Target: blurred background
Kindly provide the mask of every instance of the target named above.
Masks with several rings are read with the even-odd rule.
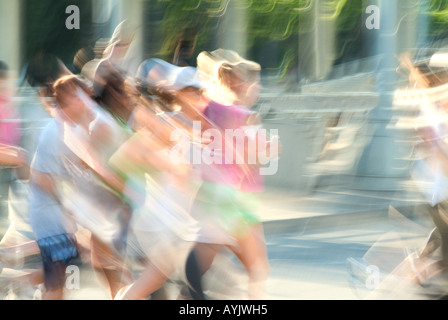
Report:
[[[443,50],[448,44],[448,1],[440,0],[151,0],[0,0],[0,59],[9,65],[11,84],[17,89],[14,98],[18,118],[0,120],[20,123],[22,132],[20,145],[31,153],[36,143],[39,131],[49,119],[31,83],[27,83],[26,72],[29,61],[43,52],[55,54],[71,71],[77,72],[89,61],[99,57],[95,46],[111,37],[116,26],[123,20],[131,21],[137,32],[125,60],[127,75],[134,76],[138,67],[145,59],[157,57],[181,65],[196,66],[196,57],[201,51],[222,48],[235,50],[241,55],[261,64],[263,92],[255,108],[261,113],[266,129],[277,129],[283,146],[277,173],[266,177],[267,189],[302,199],[320,193],[328,201],[331,194],[354,194],[366,196],[355,198],[356,204],[372,205],[367,196],[384,199],[388,206],[391,200],[414,201],[421,198],[410,175],[414,159],[414,147],[418,140],[412,122],[418,111],[416,104],[394,103],[395,91],[409,86],[408,74],[398,71],[401,54],[418,52],[423,48],[432,52]],[[65,10],[70,4],[79,7],[80,29],[67,29],[66,20],[72,15]],[[272,213],[287,202],[283,198],[272,202]],[[371,4],[380,11],[365,11]],[[7,199],[7,187],[2,190],[3,199]],[[7,178],[2,178],[2,185],[7,185]],[[297,202],[288,202],[292,209]],[[6,218],[7,212],[3,209],[2,217]],[[309,211],[318,210],[310,205]]]
[[[407,117],[414,117],[416,109],[411,106],[395,105],[393,99],[395,89],[408,86],[408,78],[396,71],[400,54],[424,47],[440,49],[445,45],[448,28],[448,2],[440,0],[379,1],[367,0],[181,0],[57,0],[0,0],[0,60],[6,61],[19,90],[15,97],[23,130],[22,145],[29,149],[35,144],[36,134],[32,129],[47,117],[25,79],[26,67],[30,59],[43,52],[56,54],[72,71],[77,72],[86,62],[95,58],[95,43],[111,37],[116,26],[123,20],[131,21],[137,31],[126,61],[128,75],[134,75],[140,63],[148,58],[157,57],[180,64],[195,66],[198,52],[220,48],[232,49],[262,65],[264,91],[256,108],[262,114],[267,128],[278,129],[284,147],[277,174],[267,177],[267,187],[284,189],[299,195],[309,194],[320,188],[389,192],[404,189],[408,183],[415,132],[405,125]],[[80,28],[70,30],[65,26],[70,14],[65,9],[73,3],[79,8]],[[369,5],[375,5],[379,12],[365,12]],[[374,17],[376,28],[367,27]]]
[[[257,107],[264,117],[267,128],[278,128],[284,147],[277,174],[266,178],[268,185],[306,194],[321,186],[331,187],[335,185],[361,189],[395,190],[407,179],[411,149],[409,132],[394,125],[398,116],[403,117],[413,112],[412,108],[394,107],[391,93],[398,87],[407,85],[407,77],[401,78],[395,70],[400,53],[428,45],[442,48],[448,28],[448,3],[440,0],[379,1],[367,0],[181,0],[57,0],[0,0],[0,59],[8,64],[21,89],[16,97],[24,125],[28,119],[38,120],[33,102],[28,100],[24,75],[28,61],[41,52],[54,53],[73,71],[95,57],[94,47],[98,40],[110,38],[115,27],[124,19],[133,23],[138,32],[126,59],[128,75],[134,75],[140,63],[146,58],[157,57],[195,66],[198,52],[220,48],[232,49],[262,65],[264,91]],[[68,30],[64,25],[70,15],[65,9],[72,4],[78,6],[80,14],[80,28]],[[377,28],[367,28],[366,20],[379,17]],[[369,5],[375,5],[379,10],[377,17],[366,11]]]

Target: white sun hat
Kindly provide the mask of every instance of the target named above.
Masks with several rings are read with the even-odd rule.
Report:
[[[437,52],[431,56],[429,63],[429,66],[432,67],[437,67],[444,68],[448,67],[448,51],[444,50],[445,51],[441,51]]]

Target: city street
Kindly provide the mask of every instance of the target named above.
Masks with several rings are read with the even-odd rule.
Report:
[[[400,212],[389,205],[395,204],[385,199],[379,199],[368,201],[366,196],[362,201],[361,196],[321,193],[308,198],[275,195],[267,196],[260,212],[265,226],[267,250],[271,269],[267,284],[267,300],[332,300],[393,299],[417,300],[440,299],[445,295],[441,278],[437,278],[424,287],[418,285],[411,277],[412,272],[406,264],[400,264],[406,255],[406,249],[411,250],[421,247],[431,228],[431,222],[423,216],[408,217],[416,209],[410,206],[399,209],[408,212]],[[209,299],[217,300],[246,300],[247,277],[241,265],[229,251],[223,250],[217,257],[210,271],[205,275],[204,282],[205,292]],[[105,300],[109,298],[104,286],[89,265],[82,265],[79,271],[79,286],[67,286],[67,300]],[[165,288],[166,298],[172,300],[180,298],[180,277],[168,282]],[[25,291],[16,296],[12,295],[3,298],[26,299],[39,298],[39,292]],[[8,275],[21,275],[19,271],[4,268],[3,279]],[[323,212],[326,207],[329,213]]]
[[[153,252],[120,252],[137,278],[142,273],[144,257],[155,263],[185,258],[175,250],[187,234],[184,228],[189,204],[178,201],[188,179],[195,179],[190,191],[196,192],[196,177],[204,182],[196,199],[206,199],[203,211],[211,217],[218,212],[220,226],[233,236],[255,220],[251,213],[256,211],[264,228],[270,271],[261,300],[443,300],[448,297],[448,276],[439,266],[448,218],[437,222],[437,230],[427,211],[447,200],[448,181],[446,172],[448,53],[448,2],[432,0],[398,1],[374,1],[318,0],[302,1],[84,0],[74,4],[53,0],[0,0],[0,244],[0,300],[42,300],[42,258],[50,268],[64,260],[71,263],[50,274],[62,282],[66,278],[63,297],[46,282],[48,292],[67,300],[111,300],[111,295],[102,276],[93,266],[91,233],[113,249],[127,226],[164,235],[143,247]],[[202,280],[207,300],[249,301],[247,270],[229,249],[223,247]],[[190,301],[185,285],[185,270],[180,270],[147,300]],[[140,210],[121,210],[123,201],[142,208],[140,218],[129,223],[120,213]],[[76,232],[67,226],[65,210],[86,234],[77,233],[78,249],[65,236]],[[419,255],[432,231],[440,231],[431,254],[424,261]],[[239,191],[256,193],[264,188],[257,210],[251,200]],[[253,243],[244,242],[241,258],[251,262]],[[101,267],[106,274],[120,267],[104,261]],[[209,237],[221,243],[223,236],[212,228]],[[180,129],[182,146],[173,140]],[[149,295],[142,289],[139,300]],[[158,217],[145,216],[146,209]]]
[[[391,227],[387,221],[342,228],[325,228],[305,231],[266,234],[266,241],[271,270],[267,285],[267,300],[358,300],[364,298],[364,290],[357,290],[350,280],[347,264],[349,258],[361,258],[369,249]],[[241,264],[227,251],[222,251],[215,261],[212,268],[205,276],[205,285],[206,293],[211,299],[228,300],[247,300],[245,286],[248,282]],[[67,290],[69,299],[108,299],[107,294],[98,281],[97,277],[88,266],[81,269],[81,284],[79,289]],[[170,299],[176,299],[179,293],[178,281],[167,284],[167,291]]]
[[[283,216],[283,220],[274,220],[268,221],[271,208],[267,205],[263,207],[268,255],[271,269],[267,285],[267,300],[347,300],[380,299],[416,300],[439,299],[444,296],[443,281],[440,277],[431,281],[424,287],[418,285],[409,276],[413,273],[407,266],[398,268],[405,257],[407,249],[415,249],[422,246],[431,228],[431,222],[423,216],[409,219],[393,208],[385,206],[385,202],[376,201],[378,207],[370,212],[348,212],[355,207],[346,201],[357,198],[336,196],[340,204],[330,206],[334,215],[306,216],[300,210],[319,202],[316,195],[314,200],[307,201],[297,196],[294,204],[297,208],[294,218],[289,212],[290,217]],[[246,290],[247,278],[241,264],[227,251],[222,251],[205,277],[205,290],[210,299],[229,300],[247,300]],[[91,272],[85,272],[86,276],[79,290],[69,291],[70,299],[108,299]],[[170,299],[177,299],[179,295],[178,281],[167,283],[167,294]],[[279,216],[287,206],[277,206]],[[331,195],[326,194],[327,206],[331,203]],[[275,206],[275,200],[267,198],[271,206]],[[404,210],[411,212],[417,209],[410,207]],[[394,273],[397,269],[401,270],[399,274]],[[347,213],[343,214],[344,206]],[[369,208],[375,207],[370,203]]]
[[[264,223],[268,256],[271,270],[267,283],[267,300],[349,300],[372,299],[439,299],[444,295],[439,279],[424,288],[409,279],[409,269],[396,277],[386,277],[393,272],[405,257],[406,249],[416,249],[422,246],[431,228],[431,223],[425,216],[413,214],[417,210],[410,205],[402,206],[403,202],[373,195],[348,194],[321,192],[308,197],[289,195],[285,193],[278,192],[267,194],[262,203],[260,213]],[[247,278],[241,264],[228,251],[222,250],[204,279],[205,292],[210,299],[231,300],[247,300],[246,290]],[[79,271],[79,286],[67,286],[67,298],[73,300],[104,300],[109,298],[104,286],[89,265],[82,265]],[[179,299],[179,277],[166,285],[167,299]],[[26,299],[39,298],[39,293],[31,290],[21,292],[18,296],[10,295],[3,298],[16,299]],[[19,275],[27,270],[14,270],[3,268],[2,279]],[[401,205],[404,212],[394,210],[393,205]]]

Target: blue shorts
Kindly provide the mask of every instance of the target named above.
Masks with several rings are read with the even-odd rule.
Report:
[[[78,257],[76,239],[73,235],[63,234],[53,236],[41,239],[37,241],[41,254],[44,272],[44,283],[47,290],[54,290],[62,288],[64,286],[65,280],[66,269],[72,259]]]

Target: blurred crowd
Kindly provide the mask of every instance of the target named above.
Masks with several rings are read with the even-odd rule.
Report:
[[[265,131],[260,114],[253,110],[261,91],[259,64],[241,57],[237,52],[221,48],[198,53],[193,68],[191,46],[180,44],[172,61],[154,58],[141,61],[135,74],[129,72],[123,63],[136,32],[125,21],[118,25],[110,39],[99,39],[92,54],[82,49],[78,51],[72,65],[67,66],[56,56],[43,52],[27,62],[25,79],[35,92],[49,119],[32,149],[21,146],[21,117],[14,105],[15,87],[10,85],[8,65],[0,60],[0,161],[2,182],[7,181],[8,227],[0,243],[0,271],[18,269],[28,257],[38,257],[35,267],[11,279],[22,287],[42,288],[42,299],[66,299],[67,268],[72,265],[87,265],[98,275],[111,299],[211,299],[204,277],[223,250],[239,260],[247,275],[246,293],[249,299],[265,299],[269,267],[263,228],[257,210],[259,199],[263,194],[265,168],[277,160],[282,151],[278,136]],[[446,271],[448,250],[447,236],[448,230],[448,178],[447,113],[448,54],[402,55],[400,68],[410,80],[407,88],[396,90],[394,104],[418,105],[418,115],[412,125],[418,137],[411,174],[426,202],[424,209],[432,219],[434,227],[421,247],[408,253],[402,264],[408,266],[405,273],[420,286]],[[176,297],[164,294],[164,286],[174,278],[179,289]],[[390,276],[402,275],[403,269],[398,268]],[[4,284],[0,278],[0,292]]]
[[[409,291],[420,289],[418,297],[432,297],[445,299],[446,295],[448,256],[448,202],[447,141],[447,123],[448,55],[446,51],[437,47],[423,47],[416,50],[402,53],[399,58],[399,65],[396,71],[405,77],[408,84],[394,91],[394,105],[412,110],[412,116],[399,119],[406,127],[412,129],[412,162],[409,173],[412,190],[416,192],[411,200],[420,199],[413,204],[412,213],[406,212],[406,208],[396,208],[391,205],[388,210],[390,220],[400,233],[400,243],[397,247],[391,246],[385,250],[380,240],[371,247],[363,258],[363,262],[376,267],[381,276],[375,285],[371,287],[365,299],[400,299],[400,296],[416,298]],[[356,274],[357,263],[352,260],[349,267],[352,275]],[[419,234],[418,239],[407,238],[406,234]]]
[[[32,59],[27,66],[26,79],[36,91],[43,107],[50,117],[33,151],[20,146],[20,123],[5,119],[20,119],[13,106],[14,90],[9,91],[7,64],[0,64],[0,116],[1,162],[2,170],[10,175],[8,207],[9,227],[1,241],[0,267],[15,269],[20,260],[32,256],[40,257],[37,267],[14,280],[31,287],[43,286],[42,299],[65,299],[66,268],[73,264],[89,264],[103,281],[112,299],[149,299],[175,276],[182,279],[180,293],[187,299],[206,299],[203,277],[222,248],[228,249],[242,264],[247,272],[247,293],[250,298],[263,298],[269,269],[263,230],[257,211],[258,198],[263,192],[263,175],[259,170],[270,161],[276,161],[281,149],[277,137],[266,134],[259,114],[251,110],[261,92],[259,64],[245,59],[234,51],[223,49],[199,53],[196,67],[189,66],[179,55],[174,62],[151,58],[141,62],[136,74],[131,74],[121,65],[134,36],[134,30],[124,21],[116,29],[111,39],[98,41],[94,55],[78,53],[73,64],[76,68],[67,67],[55,56],[43,52]]]

